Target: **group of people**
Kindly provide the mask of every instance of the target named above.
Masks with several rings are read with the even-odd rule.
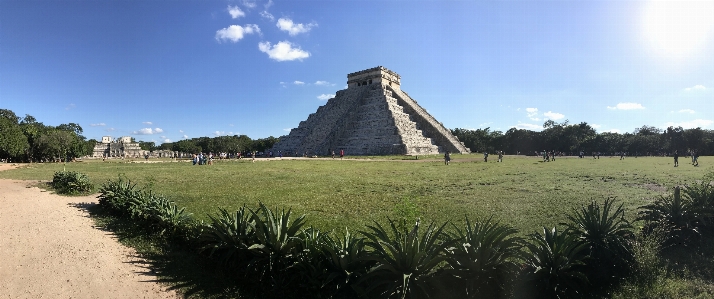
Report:
[[[689,150],[688,153],[691,157],[691,163],[693,166],[697,167],[699,166],[698,157],[698,152],[695,150]],[[673,154],[674,162],[674,167],[678,167],[679,165],[678,161],[679,155],[678,150],[675,150]]]
[[[192,161],[193,165],[199,164],[197,165],[212,165],[214,157],[212,153],[207,154],[209,155],[205,155],[202,153],[198,153],[200,154],[193,154],[193,155]]]

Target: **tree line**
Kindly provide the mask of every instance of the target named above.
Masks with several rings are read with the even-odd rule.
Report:
[[[18,162],[30,162],[60,160],[65,161],[91,154],[97,141],[92,139],[88,140],[82,135],[83,130],[81,126],[75,123],[62,124],[57,126],[49,126],[37,121],[33,116],[18,117],[12,110],[0,109],[0,160]]]
[[[32,116],[19,117],[13,111],[6,109],[0,109],[0,160],[18,162],[65,161],[93,154],[94,146],[99,142],[94,139],[88,139],[82,135],[83,129],[79,124],[73,123],[63,124],[56,126],[45,125]],[[141,149],[150,151],[161,150],[168,150],[189,153],[211,152],[216,153],[259,152],[271,149],[279,139],[271,136],[266,138],[252,139],[245,135],[235,136],[204,137],[181,140],[176,142],[164,143],[157,146],[154,142],[138,141]],[[133,137],[131,142],[137,142]]]
[[[168,143],[164,143],[156,147],[153,142],[148,142],[140,143],[141,149],[152,150],[159,149],[177,151],[187,153],[232,153],[264,152],[271,149],[278,139],[272,136],[253,140],[246,135],[235,135],[231,136],[203,137],[182,140]]]
[[[543,124],[543,130],[539,132],[523,129],[512,128],[505,132],[499,131],[491,131],[490,128],[472,130],[457,128],[450,131],[456,136],[469,148],[474,152],[488,152],[492,153],[502,150],[508,154],[519,154],[532,155],[537,152],[546,151],[552,151],[561,152],[567,155],[578,155],[581,151],[588,155],[594,152],[599,152],[605,155],[610,155],[620,152],[625,152],[629,155],[665,155],[670,154],[677,150],[682,155],[691,150],[695,150],[701,155],[714,155],[714,130],[707,130],[699,128],[687,129],[671,126],[664,130],[651,126],[644,126],[637,128],[631,133],[617,133],[609,132],[597,133],[593,127],[584,121],[578,124],[570,124],[567,120],[561,123],[549,120]]]

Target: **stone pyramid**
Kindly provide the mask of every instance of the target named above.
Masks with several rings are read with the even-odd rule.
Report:
[[[414,155],[437,154],[446,151],[453,153],[471,153],[468,149],[446,128],[433,117],[405,92],[400,89],[400,76],[394,72],[380,66],[347,75],[348,89],[337,91],[336,96],[303,121],[287,135],[280,138],[273,148],[273,152],[282,151],[283,155],[328,155],[334,150],[337,154],[341,149],[348,155]]]

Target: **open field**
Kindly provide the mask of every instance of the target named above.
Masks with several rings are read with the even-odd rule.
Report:
[[[494,217],[517,228],[524,234],[536,231],[542,226],[553,226],[565,220],[565,214],[592,199],[600,201],[608,197],[616,197],[624,203],[628,218],[634,219],[637,207],[666,192],[673,186],[701,179],[707,172],[713,172],[714,157],[700,157],[700,167],[693,167],[686,158],[680,158],[680,167],[674,168],[672,159],[664,157],[629,158],[602,157],[598,160],[567,157],[545,163],[534,157],[505,156],[505,163],[497,163],[494,156],[485,164],[480,155],[453,155],[451,165],[447,166],[436,155],[408,161],[414,157],[392,157],[368,159],[266,159],[253,163],[249,160],[216,161],[212,166],[193,166],[190,162],[134,163],[118,160],[93,160],[67,164],[67,170],[85,172],[97,185],[121,175],[166,196],[201,219],[207,219],[207,214],[215,214],[220,206],[231,211],[245,204],[255,208],[260,200],[272,207],[291,208],[298,214],[308,214],[308,224],[323,229],[362,228],[373,221],[395,216],[406,197],[416,204],[421,218],[427,221],[460,221],[465,217]],[[32,164],[13,170],[0,172],[0,178],[50,180],[54,172],[62,170],[63,164]]]

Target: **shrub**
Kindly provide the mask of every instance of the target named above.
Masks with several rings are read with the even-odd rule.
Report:
[[[227,267],[244,268],[250,257],[249,247],[256,243],[255,232],[255,225],[250,214],[244,206],[233,213],[229,213],[224,209],[219,209],[219,214],[215,216],[208,215],[212,222],[204,230],[201,236],[201,251],[209,251],[209,256],[218,255],[221,264]]]
[[[56,189],[58,193],[63,194],[72,194],[89,193],[92,191],[93,187],[87,175],[82,173],[71,171],[59,171],[55,172],[51,186]]]
[[[367,253],[365,245],[365,238],[351,234],[347,229],[344,235],[337,238],[333,238],[327,234],[325,237],[325,244],[322,249],[327,261],[326,265],[330,273],[335,276],[333,286],[337,292],[348,290],[347,286],[350,285],[367,272],[375,262],[364,259]]]
[[[701,229],[712,216],[711,208],[703,204],[707,202],[701,198],[697,197],[692,198],[692,194],[697,192],[685,193],[685,197],[681,196],[680,187],[675,187],[673,196],[662,196],[651,204],[640,207],[637,220],[644,220],[646,223],[643,232],[647,233],[657,228],[664,230],[668,235],[668,241],[676,243],[687,243],[699,237]]]
[[[589,255],[587,272],[590,282],[602,284],[603,287],[613,283],[612,279],[623,278],[629,276],[630,265],[633,261],[632,244],[633,238],[632,227],[624,217],[624,210],[621,204],[615,208],[613,198],[609,198],[601,205],[594,201],[578,210],[574,210],[574,215],[566,216],[571,223],[566,223],[571,233],[575,234],[579,239],[587,245],[586,255]]]
[[[517,230],[509,226],[493,222],[489,219],[485,221],[477,221],[473,223],[466,217],[466,227],[463,231],[454,226],[458,236],[454,237],[460,242],[451,252],[449,262],[451,267],[449,279],[462,281],[460,288],[464,293],[458,297],[485,298],[504,298],[509,296],[510,292],[509,288],[513,283],[519,269],[518,261],[523,255],[521,251],[523,240],[516,236]]]
[[[588,281],[584,271],[584,254],[587,244],[579,241],[576,236],[567,232],[558,232],[557,228],[549,229],[543,227],[543,234],[530,234],[531,243],[526,245],[528,253],[525,257],[526,262],[524,275],[526,287],[520,291],[532,294],[537,294],[536,298],[576,298],[583,297],[583,291]]]
[[[99,205],[114,214],[119,216],[131,214],[130,208],[131,202],[136,202],[142,195],[142,191],[134,184],[129,180],[125,180],[120,177],[117,181],[110,180],[101,186],[98,201]]]
[[[281,292],[290,284],[292,277],[287,273],[294,264],[296,260],[296,255],[301,245],[301,241],[299,235],[301,232],[301,228],[305,223],[305,214],[290,222],[291,210],[272,211],[261,202],[257,210],[253,210],[249,209],[252,221],[254,221],[256,243],[252,245],[248,248],[253,255],[253,257],[248,266],[250,271],[257,272],[260,281],[268,281],[271,285],[270,289],[276,292]]]
[[[412,298],[427,297],[437,287],[436,274],[437,266],[446,261],[445,251],[457,241],[443,231],[447,223],[437,228],[432,222],[420,236],[419,230],[420,224],[418,220],[410,231],[401,231],[397,228],[398,224],[388,218],[391,234],[375,221],[375,226],[367,226],[371,230],[367,232],[361,232],[368,240],[365,245],[374,250],[367,255],[365,259],[372,261],[376,264],[359,281],[356,289],[365,296],[371,298],[390,298],[395,297],[404,298],[408,296]]]

